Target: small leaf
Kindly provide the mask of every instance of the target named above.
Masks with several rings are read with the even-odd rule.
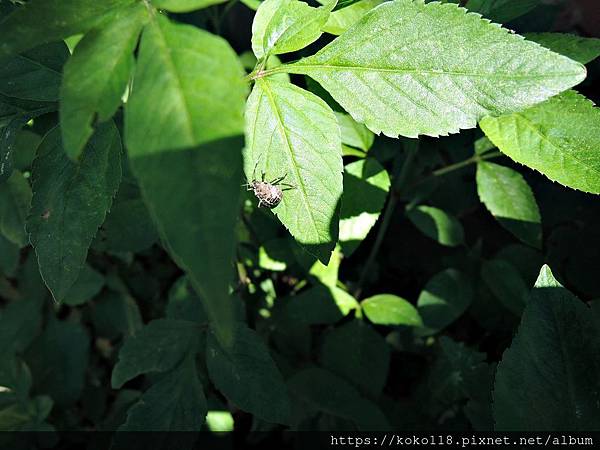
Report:
[[[39,46],[20,55],[15,56],[2,62],[0,66],[0,93],[7,96],[36,101],[57,101],[59,97],[59,89],[63,67],[69,55],[69,50],[63,41]]]
[[[106,291],[94,300],[94,305],[92,309],[92,320],[96,334],[109,339],[116,339],[122,336],[127,337],[132,336],[142,329],[143,323],[139,309],[133,298],[126,295],[110,291]]]
[[[22,248],[28,243],[25,227],[25,222],[29,209],[32,197],[31,187],[28,182],[19,171],[15,171],[9,179],[4,183],[0,184],[0,233],[4,235],[8,240]]]
[[[455,247],[464,243],[464,232],[461,223],[453,216],[441,209],[429,206],[422,205],[408,209],[406,214],[410,221],[422,232],[439,243],[446,246]]]
[[[527,288],[522,277],[515,267],[507,261],[500,259],[494,259],[483,263],[481,270],[481,274],[483,279],[490,290],[501,303],[516,315],[521,315],[526,302],[527,292]]]
[[[359,0],[346,7],[340,9],[336,7],[334,11],[330,15],[323,29],[325,32],[336,35],[340,35],[347,30],[369,11],[383,2],[383,0]],[[318,0],[322,5],[326,2],[322,0]],[[342,4],[344,0],[338,2],[338,6]]]
[[[285,423],[289,420],[290,406],[286,387],[280,373],[271,357],[267,348],[255,332],[243,325],[239,325],[235,331],[234,340],[230,350],[226,350],[221,347],[213,334],[209,333],[207,341],[207,365],[209,376],[217,388],[234,404],[241,409],[249,412],[258,418],[271,423]]]
[[[252,48],[256,57],[260,59],[268,55],[287,53],[302,49],[319,38],[335,3],[331,1],[329,5],[316,8],[311,7],[305,2],[298,0],[264,0],[259,6],[252,25]]]
[[[214,5],[218,4],[223,3],[228,0],[151,0],[151,2],[155,7],[169,11],[176,12],[188,12],[208,7]]]
[[[111,384],[113,388],[117,389],[122,387],[124,383],[143,373],[156,372],[164,372],[170,370],[183,360],[188,354],[192,354],[196,351],[201,331],[199,326],[193,322],[181,320],[167,319],[159,319],[151,322],[134,335],[126,339],[124,344],[119,353],[119,359],[112,372]]]
[[[340,132],[335,116],[326,103],[315,95],[292,84],[273,80],[258,79],[248,100],[246,108],[246,147],[244,151],[245,174],[248,180],[261,179],[263,172],[269,181],[286,175],[284,182],[293,187],[285,191],[281,203],[272,210],[295,239],[326,264],[337,239],[339,202],[342,192],[342,162]]]
[[[354,121],[350,115],[338,112],[334,112],[340,126],[342,143],[362,150],[366,152],[370,149],[374,141],[374,136],[372,132],[368,130],[365,126]]]
[[[384,3],[371,10],[349,30],[315,54],[274,71],[308,75],[322,85],[345,110],[375,133],[381,132],[390,137],[404,136],[416,137],[420,134],[435,136],[444,135],[475,126],[477,121],[486,116],[509,113],[534,105],[579,83],[585,78],[586,70],[581,64],[549,51],[473,14],[450,3],[424,3],[420,1],[397,0]]]
[[[531,188],[521,174],[510,168],[487,162],[478,162],[476,180],[479,197],[486,207],[499,223],[522,241],[536,248],[540,248],[542,243],[542,233],[540,212]]]
[[[33,0],[20,7],[2,21],[2,26],[0,30],[0,59],[28,50],[40,44],[56,41],[76,34],[85,32],[104,20],[107,14],[121,7],[134,3],[134,0]]]
[[[73,306],[80,305],[92,299],[97,294],[98,294],[104,285],[104,277],[88,265],[85,265],[79,273],[79,276],[64,298],[64,303]]]
[[[594,38],[587,38],[571,34],[555,33],[526,33],[524,36],[528,39],[533,41],[555,52],[568,57],[583,64],[587,64],[600,56],[600,39]]]
[[[80,271],[84,265],[89,247],[111,204],[121,179],[121,143],[119,134],[113,122],[108,122],[99,128],[86,146],[79,162],[75,163],[66,156],[61,143],[60,128],[55,128],[46,135],[38,150],[38,154],[32,170],[33,190],[32,206],[26,225],[32,245],[35,249],[42,277],[56,300],[61,301],[77,279]]]
[[[174,370],[166,374],[155,383],[145,392],[137,403],[131,407],[127,414],[127,421],[119,428],[118,432],[145,431],[180,432],[200,431],[207,412],[206,399],[198,378],[195,360],[192,355],[188,355]],[[151,442],[146,441],[153,448],[191,448],[197,436],[187,433],[152,433]],[[130,438],[132,441],[145,440],[144,433],[137,433],[135,438],[129,433],[117,433],[116,444],[118,448],[141,448],[138,442],[127,442]]]
[[[323,367],[344,378],[376,398],[381,392],[386,382],[388,374],[390,359],[390,350],[384,339],[367,324],[359,320],[354,320],[334,329],[325,335],[321,352],[320,361]]]
[[[568,91],[545,102],[521,112],[494,118],[488,116],[480,122],[480,127],[495,145],[504,153],[516,161],[539,171],[552,180],[572,188],[591,193],[600,194],[600,154],[597,150],[600,146],[600,135],[596,132],[600,127],[600,110],[589,100],[574,91]]]
[[[121,98],[131,77],[134,63],[133,52],[137,43],[138,36],[144,23],[148,18],[148,10],[141,2],[114,13],[106,27],[92,30],[79,42],[65,67],[61,91],[60,120],[65,151],[70,158],[77,158],[93,131],[92,125],[95,117],[101,122],[111,118],[121,103]]]
[[[390,187],[389,175],[377,160],[373,158],[366,159],[353,162],[345,166],[343,181],[344,187],[340,214],[339,237],[340,244],[344,255],[350,256],[367,236],[369,232],[376,223],[385,203]]]
[[[498,366],[493,394],[494,402],[494,417],[497,430],[525,431],[544,430],[567,431],[595,431],[600,420],[600,370],[597,363],[600,353],[600,335],[590,309],[555,280],[548,266],[544,266],[532,291],[516,335]]]
[[[469,281],[464,275],[454,269],[448,269],[439,273],[427,282],[426,286],[419,296],[417,303],[417,307],[424,324],[424,328],[418,331],[420,335],[426,335],[433,334],[449,325],[462,315],[472,301],[473,297],[473,291]]]
[[[481,14],[485,17],[495,22],[502,23],[508,22],[525,14],[534,9],[540,2],[540,0],[469,0],[465,6],[470,10]]]
[[[403,298],[389,294],[380,294],[366,299],[361,302],[361,307],[368,319],[372,322],[379,325],[391,325],[422,326],[423,323],[418,311],[413,305]]]
[[[331,324],[336,322],[343,318],[353,309],[358,308],[358,302],[349,294],[337,287],[328,287],[320,284],[284,300],[283,307],[283,313],[286,319],[300,325]]]
[[[16,245],[4,237],[4,235],[0,233],[0,273],[9,277],[13,276],[18,266],[20,254],[19,246]]]

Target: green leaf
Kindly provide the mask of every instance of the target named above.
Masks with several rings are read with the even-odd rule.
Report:
[[[143,24],[148,18],[148,9],[141,3],[136,3],[130,7],[122,9],[113,15],[106,27],[92,30],[77,44],[72,56],[65,66],[61,91],[60,119],[64,146],[67,155],[74,159],[78,157],[93,131],[92,124],[96,117],[101,123],[111,118],[121,103],[121,99],[132,74],[134,63],[133,53]]]
[[[442,245],[453,247],[459,246],[464,243],[464,233],[463,228],[459,220],[450,214],[438,208],[422,205],[407,209],[406,214],[410,221],[422,232]]]
[[[540,248],[542,243],[542,233],[540,212],[531,188],[521,174],[510,168],[487,162],[478,162],[476,180],[479,197],[486,207],[499,223],[522,241],[536,248]]]
[[[383,2],[383,0],[360,0],[340,10],[336,7],[334,11],[330,15],[323,29],[325,32],[336,35],[340,35],[347,30],[359,20],[365,14],[376,6]],[[326,3],[322,0],[318,0],[321,4]],[[341,1],[337,3],[340,5]]]
[[[63,41],[40,46],[4,61],[0,67],[0,93],[6,96],[29,100],[42,101],[58,101],[62,69],[70,53]]]
[[[317,368],[311,368],[300,371],[288,380],[288,386],[293,393],[316,409],[354,422],[361,431],[380,431],[389,429],[389,424],[385,416],[377,406],[359,394],[357,390],[343,379],[326,370]]]
[[[485,17],[495,22],[502,23],[508,22],[527,13],[536,7],[540,2],[540,0],[469,0],[465,6],[471,11],[479,13]]]
[[[218,4],[223,3],[228,0],[151,0],[151,2],[155,7],[169,11],[176,12],[189,12],[195,10],[205,8],[214,5]]]
[[[240,133],[243,125],[243,104],[248,89],[243,81],[244,71],[236,55],[225,40],[193,26],[173,23],[165,17],[158,15],[143,30],[135,73],[133,89],[125,109],[125,142],[131,157],[167,150],[187,148]]]
[[[424,289],[419,296],[417,303],[417,307],[424,324],[424,328],[418,331],[420,335],[427,335],[436,333],[450,324],[463,314],[473,299],[473,291],[469,281],[463,274],[454,269],[447,269],[436,275],[428,281]]]
[[[350,115],[338,112],[334,112],[341,130],[341,139],[343,144],[358,148],[366,152],[370,149],[374,141],[374,136],[372,132],[368,130],[365,126],[354,121]]]
[[[323,367],[351,382],[375,398],[380,394],[387,380],[390,360],[390,351],[388,345],[383,338],[368,325],[360,320],[354,320],[336,328],[325,335],[321,352],[320,361]]]
[[[290,412],[290,405],[287,390],[282,377],[263,342],[255,332],[241,324],[236,327],[233,344],[229,350],[223,348],[212,333],[208,335],[206,352],[208,373],[212,381],[225,397],[239,408],[252,414],[258,418],[271,423],[288,423]]]
[[[407,0],[397,0],[382,4],[369,12],[350,29],[314,55],[273,71],[308,75],[322,85],[344,109],[374,132],[392,137],[403,136],[416,137],[420,134],[439,136],[475,126],[477,121],[487,115],[496,115],[517,111],[542,101],[581,82],[587,73],[582,65],[530,42],[454,5]]]
[[[533,289],[516,335],[509,349],[505,352],[497,370],[494,391],[494,417],[497,430],[531,431],[536,430],[575,431],[596,431],[600,418],[600,368],[597,363],[600,356],[600,334],[589,308],[555,280],[548,266],[544,266]]]
[[[201,330],[198,324],[189,321],[170,319],[159,319],[151,322],[133,336],[127,338],[119,353],[119,359],[112,372],[111,384],[114,389],[121,388],[124,383],[143,373],[156,372],[164,372],[170,370],[183,360],[189,354],[196,352]]]
[[[4,235],[9,241],[23,248],[28,242],[25,227],[25,222],[29,209],[32,197],[31,188],[28,181],[20,172],[14,171],[10,178],[4,183],[0,184],[0,233]]]
[[[490,290],[501,303],[516,315],[521,315],[526,302],[527,292],[527,288],[521,275],[517,270],[510,262],[500,259],[494,259],[489,261],[484,262],[481,268],[481,276]]]
[[[56,300],[61,302],[78,277],[79,273],[84,265],[88,249],[111,204],[121,179],[121,143],[119,134],[113,122],[108,122],[99,128],[86,146],[78,164],[71,161],[64,152],[61,142],[60,129],[56,127],[46,135],[38,150],[38,154],[32,170],[33,190],[32,206],[26,225],[31,243],[35,249],[42,277]]]
[[[118,8],[132,3],[136,0],[33,0],[28,2],[23,6],[18,8],[11,14],[3,20],[0,30],[0,58],[23,52],[40,44],[57,41],[69,36],[87,31],[105,19],[106,14]]]
[[[551,179],[569,187],[591,193],[600,194],[600,154],[597,150],[600,146],[600,136],[596,131],[600,126],[600,110],[589,100],[574,91],[568,91],[541,104],[521,112],[496,118],[488,117],[480,121],[480,127],[495,145],[504,153],[516,161],[539,171]]]
[[[97,335],[111,339],[116,339],[122,335],[126,337],[135,335],[143,326],[141,315],[136,303],[132,297],[111,291],[107,291],[94,300],[91,316],[95,331]]]
[[[15,272],[19,263],[20,251],[19,247],[7,239],[0,233],[0,274],[3,274],[7,276],[12,276]]]
[[[343,181],[344,187],[340,214],[339,239],[343,253],[348,256],[354,252],[358,246],[366,237],[377,221],[386,200],[390,185],[390,179],[388,174],[378,161],[373,158],[366,158],[362,160],[356,161],[345,166]]]
[[[336,2],[330,2],[329,5],[316,8],[311,7],[305,2],[298,0],[265,0],[259,6],[252,25],[252,48],[256,57],[260,59],[271,54],[278,54],[287,53],[302,49],[319,38],[322,33],[322,29],[326,22]]]
[[[403,298],[389,294],[379,294],[366,299],[361,302],[361,307],[368,319],[372,322],[379,325],[391,325],[422,326],[423,323],[418,311],[413,305]]]
[[[0,311],[0,346],[5,354],[18,353],[22,353],[31,343],[39,333],[42,320],[42,313],[41,308],[44,298],[33,298],[24,296],[25,298],[10,302],[7,306]]]
[[[202,301],[192,289],[188,279],[184,276],[177,280],[173,285],[169,291],[169,300],[166,313],[168,318],[192,321],[201,324],[207,323],[208,319],[202,305]]]
[[[85,329],[79,323],[61,322],[52,317],[44,331],[36,340],[26,354],[26,360],[34,376],[34,390],[51,396],[58,406],[65,407],[74,404],[80,397],[84,387],[86,371],[88,367],[90,346],[90,339]]]
[[[600,39],[594,38],[587,38],[571,34],[555,33],[527,33],[523,36],[555,52],[568,57],[583,64],[587,64],[600,56]]]
[[[302,325],[331,324],[337,322],[348,314],[350,310],[358,307],[358,302],[349,294],[337,287],[329,287],[319,284],[296,295],[285,299],[283,303],[283,313],[286,319],[296,324]]]
[[[342,158],[339,126],[333,113],[326,103],[315,95],[292,84],[272,80],[258,79],[248,100],[246,111],[246,146],[244,155],[245,173],[248,180],[261,179],[263,172],[269,181],[286,175],[284,182],[294,187],[285,191],[281,203],[272,210],[295,239],[326,264],[337,239],[339,202],[342,192]]]
[[[200,431],[207,412],[206,399],[198,378],[194,357],[190,354],[172,371],[166,374],[146,391],[135,405],[130,408],[127,415],[127,421],[120,427],[118,431],[158,431],[169,432]],[[191,439],[197,436],[181,434],[170,437],[168,433],[154,433],[152,440],[152,448],[190,448],[191,445],[171,447],[162,445],[169,439]],[[117,436],[117,441],[131,439],[131,434],[121,437]],[[136,439],[140,438],[139,433]],[[136,444],[135,448],[140,448]]]
[[[67,293],[64,298],[64,303],[73,306],[84,304],[97,294],[98,294],[104,285],[104,277],[88,265],[85,265],[79,273],[79,276]]]

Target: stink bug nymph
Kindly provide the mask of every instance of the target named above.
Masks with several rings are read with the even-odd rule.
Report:
[[[269,181],[265,181],[265,173],[263,172],[260,181],[255,179],[256,166],[259,164],[257,160],[253,173],[253,180],[245,184],[248,191],[252,190],[254,194],[259,200],[258,207],[264,206],[270,208],[276,207],[281,201],[283,197],[283,192],[287,190],[294,189],[295,187],[282,181],[287,177],[287,174]]]

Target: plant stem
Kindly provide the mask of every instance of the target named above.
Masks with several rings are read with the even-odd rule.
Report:
[[[405,146],[406,152],[406,157],[404,163],[399,168],[399,173],[394,174],[393,183],[391,187],[389,200],[384,211],[382,221],[376,237],[375,242],[364,266],[354,294],[356,298],[360,297],[364,283],[374,262],[383,241],[383,239],[390,224],[393,213],[400,197],[399,193],[404,187],[412,169],[419,144],[418,140],[412,140],[407,142]],[[398,166],[396,170],[398,173]]]
[[[438,169],[432,172],[430,176],[440,176],[462,168],[474,163],[497,157],[503,154],[500,151],[487,153],[483,155],[475,155],[467,159],[454,164],[449,165],[445,167]]]

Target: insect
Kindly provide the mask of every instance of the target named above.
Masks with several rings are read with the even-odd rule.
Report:
[[[259,200],[258,207],[264,206],[270,208],[276,207],[281,201],[283,197],[283,192],[287,190],[295,189],[295,187],[282,181],[287,177],[287,174],[269,181],[265,181],[265,173],[263,172],[260,181],[255,179],[255,174],[258,160],[253,171],[253,180],[243,185],[247,187],[248,191],[252,190],[254,194]]]

